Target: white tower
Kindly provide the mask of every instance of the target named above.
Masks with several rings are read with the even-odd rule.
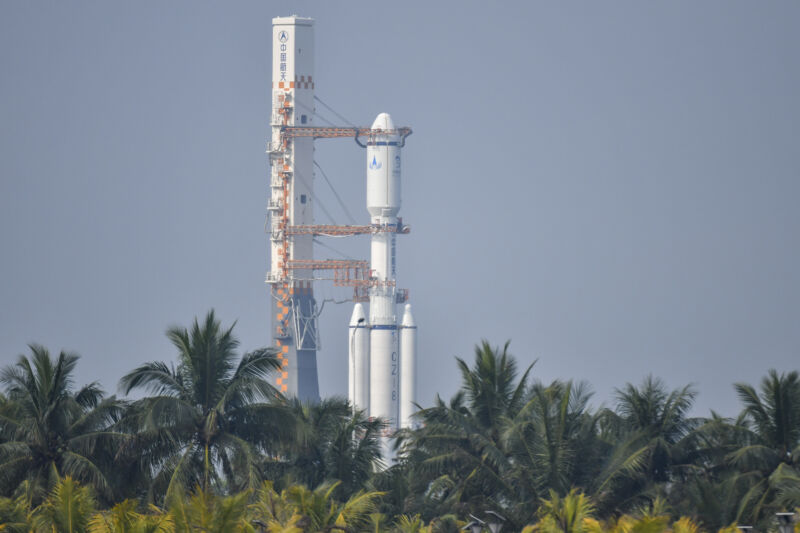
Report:
[[[276,379],[276,387],[284,394],[315,402],[319,398],[316,356],[318,345],[317,315],[310,270],[290,268],[292,262],[313,260],[313,234],[290,234],[290,228],[313,224],[313,137],[288,138],[280,134],[285,127],[312,125],[314,112],[314,32],[313,19],[291,16],[273,18],[272,105],[272,141],[268,150],[271,165],[269,210],[270,216],[270,268],[266,281],[272,285],[272,335],[279,352],[282,370]]]

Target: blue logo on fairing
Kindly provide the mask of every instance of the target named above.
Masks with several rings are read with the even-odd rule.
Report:
[[[281,31],[279,34],[279,41],[283,43],[285,43],[288,39],[288,33],[285,31]]]
[[[373,161],[369,164],[369,168],[375,170],[382,168],[382,164],[376,160],[376,156],[373,156]]]

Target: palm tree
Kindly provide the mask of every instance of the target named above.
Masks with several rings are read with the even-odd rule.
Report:
[[[595,507],[589,498],[575,489],[571,489],[564,497],[560,497],[555,491],[550,491],[550,499],[543,499],[538,513],[540,520],[534,529],[543,533],[586,533],[598,524],[593,518]]]
[[[511,468],[510,458],[505,447],[505,433],[508,422],[517,416],[526,403],[527,378],[530,366],[517,381],[516,361],[508,352],[508,342],[501,350],[484,341],[475,348],[475,359],[472,367],[457,357],[457,362],[462,374],[462,389],[447,403],[437,396],[434,407],[421,410],[417,416],[422,423],[420,429],[408,433],[404,447],[405,461],[408,466],[409,494],[425,494],[416,504],[425,516],[438,515],[455,511],[460,514],[480,511],[486,506],[502,508],[504,502],[515,501],[517,491],[512,479],[507,475]]]
[[[670,391],[661,379],[647,376],[639,388],[631,384],[616,390],[617,402],[616,411],[605,410],[602,415],[602,435],[613,447],[603,471],[593,488],[593,493],[603,511],[624,510],[656,497],[671,482],[677,481],[684,470],[690,471],[697,459],[696,432],[704,420],[688,416],[697,392],[689,385]]]
[[[588,404],[591,394],[586,383],[576,384],[556,380],[548,385],[537,382],[530,389],[525,407],[520,410],[516,417],[507,423],[505,434],[506,447],[513,460],[512,474],[518,490],[527,484],[527,491],[518,493],[522,502],[551,490],[564,495],[574,486],[585,486],[591,483],[598,471],[596,465],[600,463],[606,449],[596,434],[597,417],[589,411]]]
[[[326,450],[326,464],[327,480],[341,480],[340,494],[342,498],[348,498],[365,487],[373,472],[374,466],[381,461],[381,451],[379,439],[382,432],[386,425],[383,420],[374,418],[367,418],[364,411],[357,411],[349,416],[331,433]]]
[[[48,498],[33,511],[33,523],[35,531],[48,532],[53,531],[77,533],[88,533],[91,519],[94,513],[96,503],[88,487],[82,487],[68,476],[57,482]]]
[[[340,481],[337,491],[339,497],[346,497],[360,490],[371,475],[374,464],[380,460],[379,436],[385,425],[380,419],[366,419],[364,412],[354,412],[346,400],[339,398],[329,398],[313,403],[303,402],[295,398],[288,403],[295,422],[295,435],[283,448],[283,453],[276,459],[269,458],[265,463],[265,474],[271,479],[283,478],[309,486],[318,486],[327,481]]]
[[[773,368],[761,382],[760,393],[748,384],[740,383],[735,385],[736,392],[745,406],[735,427],[738,431],[738,448],[727,456],[728,461],[738,472],[736,479],[747,484],[748,489],[741,501],[737,518],[745,518],[756,524],[775,511],[800,505],[800,376],[797,371],[780,374]]]
[[[501,351],[484,342],[476,348],[475,363],[471,368],[463,360],[457,360],[462,373],[462,388],[447,405],[439,397],[435,406],[419,412],[422,428],[408,435],[406,447],[411,481],[409,493],[412,503],[417,493],[427,495],[416,507],[426,516],[454,511],[463,515],[488,509],[501,510],[510,520],[510,527],[520,526],[534,518],[538,500],[551,489],[561,496],[576,485],[588,485],[592,483],[609,447],[597,438],[597,416],[588,409],[590,394],[587,385],[556,381],[547,385],[537,382],[528,387],[529,367],[517,381],[516,362],[507,352],[508,343]]]
[[[113,397],[106,398],[97,383],[91,383],[75,391],[73,385],[73,375],[79,356],[62,351],[54,360],[46,348],[31,343],[29,357],[21,355],[15,365],[5,367],[0,374],[0,382],[5,387],[7,398],[0,406],[0,426],[5,440],[0,445],[0,486],[3,494],[9,494],[18,487],[23,480],[28,480],[34,502],[39,501],[61,476],[67,475],[90,484],[102,495],[110,496],[111,488],[106,475],[96,460],[101,448],[121,439],[122,435],[109,429],[121,414],[124,404]]]
[[[682,388],[668,391],[663,381],[648,375],[639,388],[629,383],[622,389],[617,389],[617,411],[622,420],[624,430],[631,437],[630,442],[641,443],[647,450],[648,459],[647,474],[654,482],[665,482],[670,479],[671,469],[679,460],[683,459],[681,445],[689,444],[685,439],[700,424],[701,420],[687,417],[697,392],[689,384]]]
[[[175,525],[172,515],[153,506],[149,508],[149,513],[145,514],[138,512],[139,502],[130,499],[126,499],[108,510],[94,515],[89,524],[91,533],[175,533]]]
[[[182,492],[177,490],[170,493],[168,500],[170,522],[166,524],[173,533],[193,533],[197,532],[218,533],[250,533],[254,531],[248,516],[248,500],[251,494],[249,489],[230,496],[220,497],[212,492],[200,488],[187,497]]]
[[[398,533],[421,533],[426,529],[424,521],[420,517],[418,514],[413,516],[405,515],[401,515],[394,520],[394,530]]]
[[[697,517],[708,530],[714,531],[736,523],[739,505],[748,489],[744,479],[739,477],[727,458],[743,444],[742,437],[746,431],[744,422],[741,418],[735,422],[712,411],[710,417],[695,431],[697,459],[692,469],[683,476],[681,489],[673,491],[670,495],[671,506],[677,512]]]
[[[494,433],[491,437],[498,438],[502,419],[510,413],[516,413],[524,406],[527,378],[533,364],[525,371],[517,383],[516,379],[517,375],[516,360],[508,352],[509,340],[505,343],[502,352],[484,340],[476,349],[474,366],[470,368],[467,363],[459,358],[456,358],[462,377],[462,388],[467,396],[471,414],[482,427],[491,429]]]
[[[277,437],[291,432],[291,418],[280,395],[267,381],[268,374],[280,366],[272,348],[260,349],[245,354],[239,359],[236,354],[238,342],[233,333],[233,326],[224,330],[211,310],[201,325],[196,318],[190,330],[179,327],[170,328],[166,334],[179,353],[177,367],[161,362],[146,363],[127,374],[120,380],[120,387],[126,394],[141,389],[152,394],[132,404],[128,420],[139,433],[133,448],[154,474],[154,487],[167,493],[181,485],[188,486],[199,484],[205,491],[224,482],[231,491],[259,485],[259,453],[273,445]]]
[[[370,522],[370,518],[377,509],[377,503],[384,493],[373,491],[360,491],[341,503],[333,497],[339,482],[324,483],[312,491],[302,485],[290,485],[279,494],[275,491],[271,482],[264,482],[261,488],[256,495],[255,501],[250,507],[251,522],[260,526],[262,530],[298,533],[302,532],[329,532],[333,530],[348,531],[365,531]]]
[[[22,487],[21,494],[13,498],[0,497],[0,531],[11,533],[30,533],[32,525],[30,518],[31,501],[27,496],[28,491]],[[27,482],[22,483],[27,485]]]
[[[303,517],[300,522],[306,531],[319,532],[325,532],[334,529],[345,529],[362,530],[369,522],[369,516],[377,510],[377,502],[384,494],[376,491],[360,491],[342,503],[335,501],[334,495],[338,482],[324,483],[312,491],[301,485],[294,485],[285,490],[282,495],[293,507],[296,513]]]
[[[268,531],[272,533],[299,533],[303,530],[297,524],[302,518],[286,500],[284,495],[278,493],[274,488],[274,484],[270,481],[265,481],[256,493],[254,501],[249,507],[249,514],[252,523],[258,526],[261,532]]]

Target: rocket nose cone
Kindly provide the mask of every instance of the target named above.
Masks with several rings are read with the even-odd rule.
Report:
[[[380,113],[376,118],[371,127],[371,129],[392,130],[396,129],[393,121],[391,117],[388,113]]]
[[[401,325],[404,327],[415,327],[416,325],[412,313],[410,303],[405,305],[404,313],[402,319]]]
[[[367,326],[367,320],[363,305],[361,303],[357,303],[354,307],[350,322],[350,327]]]

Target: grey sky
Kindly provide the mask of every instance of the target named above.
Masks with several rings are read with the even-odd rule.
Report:
[[[316,18],[316,94],[354,122],[367,125],[383,110],[415,130],[404,151],[403,216],[413,232],[398,241],[398,285],[409,288],[420,333],[419,392],[424,405],[438,392],[448,398],[459,385],[453,355],[471,359],[474,344],[484,337],[498,345],[511,338],[511,350],[525,365],[539,357],[534,375],[547,381],[557,377],[590,380],[598,402],[609,400],[615,387],[653,373],[675,387],[693,381],[701,392],[697,412],[739,410],[731,385],[740,379],[756,383],[770,367],[786,370],[800,367],[800,211],[800,3],[727,1],[706,2],[396,2],[1,2],[0,20],[0,364],[11,363],[30,341],[82,353],[78,374],[82,382],[97,379],[114,392],[119,376],[145,360],[171,360],[174,354],[163,332],[214,307],[225,323],[234,321],[244,349],[268,344],[265,219],[271,17],[295,13]],[[366,222],[364,154],[352,141],[318,141],[317,159],[357,217]],[[346,326],[352,306],[327,304],[322,318],[321,389],[325,395],[346,393]],[[321,176],[315,181],[320,199],[339,223],[347,220]],[[367,258],[369,242],[363,238],[329,243],[346,254]],[[319,286],[319,297],[342,298],[348,292]],[[317,247],[318,258],[336,255]]]

